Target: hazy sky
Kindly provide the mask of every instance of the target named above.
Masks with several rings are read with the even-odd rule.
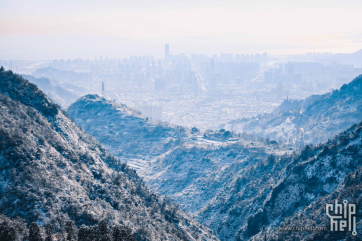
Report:
[[[112,58],[125,57],[131,54],[163,56],[164,43],[169,43],[171,54],[190,53],[218,54],[222,52],[231,53],[254,53],[266,51],[270,54],[301,54],[307,52],[353,52],[362,48],[362,0],[305,0],[301,1],[285,0],[231,0],[186,0],[182,1],[166,0],[105,0],[101,1],[89,0],[85,1],[65,0],[60,1],[46,0],[0,0],[0,59],[41,59],[64,58],[93,58],[100,55]]]

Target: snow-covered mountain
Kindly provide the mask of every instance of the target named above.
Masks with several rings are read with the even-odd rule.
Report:
[[[149,161],[188,140],[190,131],[182,127],[155,121],[146,117],[139,112],[130,108],[125,105],[109,101],[97,95],[86,95],[78,100],[69,107],[67,111],[68,115],[80,126],[108,148],[112,154],[125,161],[134,168],[139,169],[144,167]]]
[[[221,240],[230,240],[235,236],[235,240],[247,240],[253,237],[258,241],[266,236],[276,237],[276,240],[282,240],[287,235],[274,231],[279,226],[302,226],[308,223],[329,226],[325,214],[325,202],[330,203],[337,197],[339,201],[345,199],[351,202],[360,202],[360,196],[361,188],[358,177],[358,169],[362,164],[362,122],[347,130],[326,143],[315,147],[307,147],[298,155],[275,158],[269,158],[249,167],[245,172],[236,174],[233,181],[223,187],[222,191],[215,197],[209,205],[200,212],[198,220],[207,225],[218,233]],[[303,233],[303,240],[313,240],[313,235]],[[362,222],[358,221],[358,230],[362,229]],[[357,174],[352,174],[348,177],[349,173],[357,171]],[[318,220],[325,220],[320,224]],[[345,187],[348,182],[349,188]],[[307,212],[316,212],[311,214]],[[324,233],[325,237],[329,236]],[[291,238],[288,240],[296,240]]]
[[[224,130],[203,132],[195,128],[190,129],[151,120],[145,117],[139,112],[124,105],[111,102],[96,95],[88,95],[83,97],[69,107],[67,112],[72,119],[86,131],[91,134],[108,148],[113,154],[137,167],[139,174],[151,188],[159,193],[170,197],[181,205],[186,211],[191,212],[198,217],[198,212],[209,204],[222,191],[224,186],[233,181],[236,175],[245,172],[272,154],[277,157],[286,154],[291,154],[294,150],[293,148],[280,146],[276,143],[265,139],[258,139],[251,135],[244,136]]]
[[[362,168],[360,165],[357,170],[349,173],[335,190],[330,194],[319,198],[303,209],[303,211],[296,213],[292,216],[285,219],[277,229],[264,230],[256,235],[251,239],[256,241],[265,239],[268,240],[361,240],[362,227],[361,212],[360,208],[362,204],[362,190],[361,186],[362,180]],[[336,199],[339,204],[343,204],[343,200],[347,200],[349,204],[357,204],[356,225],[357,236],[353,235],[351,231],[348,230],[344,232],[330,231],[330,220],[326,214],[325,208],[326,204],[334,204]],[[327,231],[323,230],[311,232],[289,232],[284,230],[292,227],[306,227],[321,228],[325,227]],[[283,229],[283,232],[277,230]]]
[[[151,188],[162,194],[167,195],[182,205],[188,211],[196,214],[203,208],[211,202],[213,198],[223,191],[223,187],[233,180],[235,176],[238,172],[242,172],[248,167],[266,158],[273,153],[282,154],[288,152],[285,149],[262,143],[242,140],[225,142],[215,142],[211,145],[203,144],[186,144],[178,147],[151,161],[148,167],[140,171],[140,174]]]
[[[361,75],[348,84],[343,85],[340,89],[323,95],[316,96],[312,96],[304,100],[286,100],[275,110],[271,113],[249,118],[238,119],[227,124],[223,128],[238,132],[244,132],[251,133],[283,142],[299,146],[310,143],[315,144],[323,143],[356,123],[359,123],[362,119],[362,77]]]
[[[298,154],[291,148],[266,139],[259,139],[252,136],[238,134],[223,130],[211,132],[203,132],[196,129],[192,130],[146,119],[139,113],[125,106],[110,102],[98,96],[85,96],[70,107],[68,113],[80,126],[110,147],[111,151],[123,153],[125,160],[133,155],[139,160],[145,160],[139,167],[138,172],[152,189],[169,196],[181,204],[184,209],[193,213],[196,219],[216,232],[220,240],[274,240],[282,240],[288,236],[275,231],[279,227],[291,223],[297,224],[298,217],[301,225],[314,217],[300,218],[298,215],[309,210],[317,202],[331,201],[334,197],[350,197],[344,191],[345,179],[352,180],[348,185],[356,189],[356,193],[360,192],[360,186],[354,181],[357,174],[353,174],[362,163],[361,137],[362,123],[356,125],[325,143],[317,146],[308,145]],[[274,112],[295,114],[295,109],[304,109],[299,118],[308,124],[308,117],[322,119],[324,124],[335,130],[342,127],[334,126],[334,118],[346,120],[341,126],[348,125],[346,116],[350,116],[350,120],[357,120],[360,113],[356,113],[350,110],[360,108],[360,79],[357,79],[331,94],[311,97],[303,101],[289,101]],[[318,240],[318,236],[302,234],[308,240]],[[315,220],[321,219],[326,220],[323,209]],[[121,132],[126,132],[126,137],[116,138]],[[138,144],[131,147],[127,144],[133,142]],[[303,112],[314,113],[303,116]],[[354,198],[348,200],[361,202]],[[361,229],[360,221],[357,228]],[[325,237],[332,237],[324,233]],[[348,179],[349,174],[353,177]]]
[[[217,240],[210,230],[204,227],[178,208],[175,204],[168,199],[155,194],[147,188],[136,172],[110,154],[102,145],[91,136],[85,133],[67,117],[65,113],[34,85],[23,78],[1,68],[0,73],[0,209],[2,221],[4,215],[13,220],[21,219],[26,223],[36,222],[41,225],[51,223],[57,233],[61,231],[68,220],[73,220],[77,226],[84,225],[93,225],[102,219],[112,226],[121,224],[128,226],[137,240]]]
[[[112,154],[125,161],[137,169],[139,173],[153,190],[171,197],[179,203],[188,211],[194,213],[207,204],[224,184],[231,178],[233,173],[232,166],[242,162],[241,166],[245,166],[271,154],[277,155],[292,151],[294,149],[279,147],[272,143],[252,141],[224,130],[203,132],[197,129],[190,129],[149,119],[138,112],[124,105],[109,101],[97,95],[88,95],[81,98],[70,106],[67,111],[69,115],[76,123],[93,136],[110,150]]]

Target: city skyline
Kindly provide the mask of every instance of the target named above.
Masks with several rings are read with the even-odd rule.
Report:
[[[362,24],[358,21],[360,2],[351,0],[346,3],[338,0],[328,1],[305,1],[301,2],[275,1],[271,4],[266,1],[224,1],[214,0],[210,2],[200,1],[185,1],[181,3],[167,1],[107,1],[106,5],[98,1],[64,1],[50,4],[42,0],[33,0],[31,4],[25,1],[0,1],[0,59],[44,59],[67,58],[91,58],[96,55],[107,55],[111,58],[145,54],[161,58],[164,53],[162,45],[166,42],[173,46],[169,53],[191,55],[191,54],[242,53],[249,54],[259,52],[267,52],[273,55],[303,54],[309,52],[352,53],[362,48]]]

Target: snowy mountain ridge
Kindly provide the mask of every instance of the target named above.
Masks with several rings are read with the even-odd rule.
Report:
[[[237,134],[225,130],[213,131],[200,131],[195,128],[190,129],[151,120],[124,105],[108,101],[96,95],[88,95],[83,97],[69,107],[68,113],[75,122],[105,145],[118,157],[138,167],[138,174],[144,179],[148,186],[159,193],[170,197],[181,205],[186,211],[194,213],[195,217],[199,218],[198,213],[204,208],[218,195],[222,195],[223,187],[234,180],[236,174],[244,172],[263,160],[267,159],[269,155],[280,156],[291,153],[296,149],[289,147],[285,147],[266,139],[259,139],[254,136]]]
[[[235,133],[224,130],[204,132],[151,121],[129,109],[128,114],[115,114],[120,109],[119,105],[97,97],[85,96],[76,105],[69,108],[68,113],[79,125],[98,139],[107,136],[102,142],[112,145],[109,149],[123,152],[125,160],[133,155],[144,161],[138,172],[150,187],[160,193],[169,196],[176,201],[186,210],[192,213],[196,219],[213,230],[221,240],[260,240],[266,236],[272,240],[282,240],[289,237],[274,231],[279,227],[292,222],[291,220],[319,200],[326,200],[344,193],[339,188],[350,174],[357,171],[361,164],[361,124],[356,125],[325,143],[316,146],[308,145],[299,153],[292,152],[296,149],[265,139],[259,139],[252,135]],[[359,117],[360,113],[356,113],[361,99],[360,86],[361,78],[357,79],[331,94],[310,97],[304,101],[289,101],[276,110],[275,122],[280,118],[292,125],[303,123],[310,123],[307,118],[322,120],[319,124],[336,131]],[[121,131],[131,133],[130,137],[113,142],[114,134]],[[129,148],[129,142],[137,142],[140,149]],[[306,240],[312,240],[318,236],[305,235]],[[316,131],[312,126],[306,133]],[[92,128],[101,125],[102,131]],[[341,127],[335,124],[342,120]],[[97,99],[97,104],[93,103],[93,98]],[[353,182],[355,188],[361,188]],[[319,218],[324,219],[321,213]]]
[[[237,220],[242,220],[240,227],[235,236],[236,240],[244,240],[249,239],[254,236],[259,237],[264,237],[260,233],[267,234],[277,239],[267,239],[270,240],[280,240],[279,237],[286,237],[285,235],[275,232],[276,228],[284,222],[290,222],[291,218],[296,216],[304,210],[308,209],[310,205],[316,201],[330,199],[330,195],[337,196],[339,200],[352,195],[351,193],[345,193],[337,188],[343,184],[343,181],[350,173],[358,170],[362,163],[362,123],[359,123],[326,143],[315,147],[311,147],[307,146],[300,155],[288,156],[279,160],[284,162],[282,169],[275,166],[278,161],[269,162],[270,170],[259,177],[266,182],[260,183],[259,190],[259,194],[252,198],[252,203],[247,199],[249,187],[242,185],[239,193],[232,195],[226,195],[222,196],[227,200],[221,205],[227,207],[228,214],[235,213],[241,216],[235,217],[228,215],[224,218],[218,216],[214,217],[215,221],[210,224],[203,222],[218,232],[220,239],[224,240],[224,237],[231,237],[234,233],[230,229],[230,224],[234,225]],[[203,211],[202,216],[205,220],[209,216],[209,212],[217,213],[222,207],[216,203],[223,197],[219,197],[207,207]],[[224,187],[224,193],[228,193],[240,185],[237,180]],[[326,220],[325,210],[319,213],[319,218],[323,219],[326,226],[330,223]],[[350,183],[355,185],[356,193],[361,191],[361,186],[357,183]],[[225,220],[229,225],[228,225],[216,222],[216,220]],[[258,172],[262,174],[264,168],[257,168]],[[274,180],[272,185],[268,187],[269,180]],[[362,222],[358,221],[358,228],[361,229]],[[251,179],[243,175],[238,178]],[[252,207],[252,211],[245,209],[245,207]],[[310,217],[312,223],[317,221]],[[324,204],[317,209],[325,208]],[[308,217],[304,217],[304,221],[307,222]],[[292,222],[299,225],[296,221]]]
[[[111,151],[112,154],[125,161],[134,168],[138,169],[142,168],[148,161],[181,143],[187,136],[185,128],[155,121],[146,117],[139,112],[130,108],[125,105],[109,101],[97,95],[86,95],[74,103],[68,108],[67,112],[72,119],[85,130],[89,132]]]
[[[81,225],[92,226],[104,219],[110,226],[125,225],[130,229],[136,240],[218,240],[209,229],[202,226],[167,198],[156,195],[146,187],[136,172],[110,154],[102,145],[91,136],[82,131],[78,126],[67,117],[65,113],[35,86],[23,78],[1,68],[0,73],[0,138],[0,207],[1,219],[20,220],[24,223],[36,222],[40,225],[51,224],[56,232],[62,234],[65,224],[70,220],[74,221],[76,231]],[[28,235],[26,230],[16,230],[25,237]]]
[[[275,110],[271,113],[249,118],[245,118],[233,121],[222,127],[237,132],[246,132],[276,140],[285,143],[297,146],[303,146],[309,143],[316,144],[323,143],[356,123],[359,123],[362,119],[362,76],[359,76],[348,84],[343,85],[340,89],[323,95],[312,96],[304,100],[286,100]]]

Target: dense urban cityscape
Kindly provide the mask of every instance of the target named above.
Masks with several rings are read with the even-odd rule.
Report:
[[[203,129],[215,129],[232,120],[270,112],[286,99],[302,99],[312,95],[325,93],[340,87],[362,73],[361,65],[346,62],[338,63],[339,58],[334,58],[339,54],[323,53],[309,53],[297,56],[270,56],[266,53],[256,54],[230,54],[224,53],[207,56],[203,54],[194,54],[189,57],[182,54],[176,55],[171,54],[169,44],[165,44],[164,58],[157,59],[152,56],[132,56],[120,59],[110,59],[106,57],[98,56],[91,60],[76,59],[44,61],[0,61],[0,65],[19,73],[48,78],[71,93],[79,97],[86,94],[92,93],[101,95],[111,100],[139,110],[151,118],[189,127],[197,127]],[[66,103],[64,109],[71,103]]]

